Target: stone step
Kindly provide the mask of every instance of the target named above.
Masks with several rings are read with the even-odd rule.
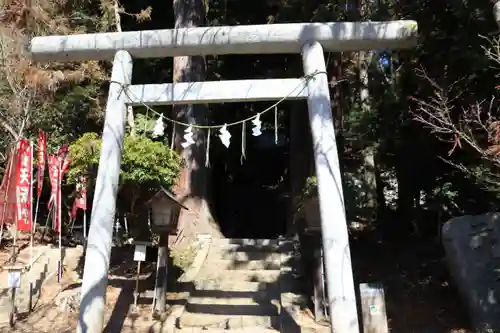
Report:
[[[258,251],[265,252],[274,252],[279,251],[280,245],[277,240],[269,239],[219,239],[215,240],[212,240],[211,245],[212,249],[223,249],[227,251],[254,252]]]
[[[216,298],[194,297],[190,297],[186,306],[186,311],[193,313],[204,313],[220,315],[240,315],[277,316],[279,313],[279,300],[266,300],[268,299],[255,300],[251,297],[247,298]]]
[[[212,239],[211,244],[216,246],[233,245],[258,246],[256,247],[263,246],[277,246],[279,243],[277,239],[244,239],[230,238],[226,238],[224,239]]]
[[[242,282],[260,282],[269,283],[278,282],[280,275],[280,270],[227,270],[225,271],[213,271],[205,273],[202,278],[206,279],[219,281],[223,280]]]
[[[267,328],[279,328],[279,316],[255,315],[221,314],[205,313],[193,313],[186,310],[179,319],[178,324],[179,328],[187,328],[191,327],[223,329],[228,330],[239,329],[252,327]],[[228,310],[235,307],[233,306],[227,308]]]
[[[188,328],[177,329],[169,330],[162,330],[161,333],[228,333],[226,329],[220,328],[208,328],[190,327]],[[255,327],[246,327],[248,328],[232,329],[230,333],[278,333],[281,331],[267,328]]]
[[[280,300],[280,290],[278,281],[280,277],[280,265],[282,258],[289,258],[280,253],[280,242],[275,239],[213,239],[210,248],[207,258],[195,282],[195,288],[191,293],[184,312],[178,320],[179,332],[194,332],[212,330],[240,330],[247,327],[252,332],[259,332],[263,329],[279,328]]]
[[[275,329],[256,327],[234,328],[229,332],[223,328],[213,328],[195,327],[191,327],[177,328],[172,325],[165,325],[161,322],[157,322],[148,328],[148,333],[279,333],[280,331]]]
[[[220,259],[229,260],[240,261],[259,260],[263,260],[269,262],[274,262],[281,263],[281,254],[273,252],[254,252],[232,251],[223,251],[219,253],[209,253],[208,260],[219,257]]]
[[[280,300],[280,293],[269,293],[265,291],[249,292],[234,291],[234,292],[211,290],[199,290],[193,292],[188,302],[195,304],[212,304],[245,305],[274,304],[275,306],[279,306]]]
[[[282,269],[288,267],[296,267],[301,265],[300,262],[300,258],[299,256],[295,256],[292,254],[288,254],[282,253],[280,259],[281,270]]]
[[[195,282],[195,293],[205,292],[206,295],[212,293],[212,295],[217,292],[233,292],[246,293],[263,292],[268,293],[274,295],[280,293],[279,289],[279,285],[276,283],[252,282],[239,281],[229,280],[220,280],[216,281],[212,280],[199,280]]]
[[[264,291],[249,292],[235,291],[232,292],[215,290],[196,290],[191,295],[188,302],[201,304],[244,305],[274,304],[279,306],[280,298],[280,294]]]
[[[234,244],[227,244],[223,245],[219,244],[211,244],[211,251],[242,252],[279,252],[280,248],[278,244],[270,245],[256,245]]]
[[[293,252],[296,247],[298,247],[298,243],[292,240],[286,240],[284,241],[280,241],[279,244],[279,248],[282,253],[285,252]]]
[[[16,296],[15,303],[18,313],[23,313],[28,311],[30,286],[31,281],[33,285],[33,302],[36,302],[40,296],[42,285],[47,278],[56,274],[57,274],[57,262],[51,262],[48,255],[47,256],[48,247],[37,250],[40,255],[35,255],[35,261],[32,268],[21,275],[21,287],[16,290]],[[0,313],[5,314],[11,312],[11,306],[10,302],[11,296],[10,290],[6,288],[7,286],[7,278],[5,277],[5,281],[1,281],[0,285],[4,288],[0,290]],[[5,323],[5,316],[0,317],[0,323]],[[30,260],[29,257],[25,262],[29,265]],[[7,276],[6,271],[5,276]]]
[[[251,260],[234,260],[214,259],[206,263],[211,266],[216,267],[222,270],[280,270],[280,263],[275,261]]]

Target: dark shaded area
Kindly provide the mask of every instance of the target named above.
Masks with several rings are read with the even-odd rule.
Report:
[[[219,222],[222,233],[229,238],[275,238],[286,233],[286,225],[290,200],[289,189],[288,162],[289,146],[287,137],[280,131],[278,144],[275,143],[274,131],[270,129],[258,137],[252,137],[250,129],[246,131],[246,147],[245,152],[246,158],[242,157],[241,146],[241,134],[236,127],[232,134],[235,139],[229,149],[222,148],[214,150],[212,172],[213,176],[214,206],[215,219]]]
[[[440,244],[416,239],[407,240],[404,244],[385,239],[371,232],[353,234],[351,244],[355,280],[358,284],[364,282],[380,282],[384,284],[387,311],[390,327],[392,331],[431,332],[441,333],[450,332],[470,332],[470,323],[457,291],[444,264],[444,254]]]
[[[360,283],[382,283],[385,292],[386,308],[390,331],[402,332],[420,332],[441,333],[458,332],[463,333],[472,332],[471,324],[458,292],[444,264],[444,253],[440,244],[418,239],[407,239],[404,243],[385,237],[376,231],[366,231],[352,232],[350,240],[355,285],[357,289]],[[308,296],[308,303],[303,308],[305,313],[314,316],[313,292],[314,284],[314,250],[318,246],[312,243],[313,237],[302,235],[301,240],[301,260],[300,264],[304,269],[304,273],[301,277],[301,291]]]

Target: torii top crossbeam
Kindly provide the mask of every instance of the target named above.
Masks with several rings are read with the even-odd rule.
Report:
[[[204,55],[240,54],[271,54],[300,53],[303,43],[314,41],[319,42],[325,51],[333,52],[371,50],[403,49],[415,46],[417,41],[417,22],[408,20],[382,22],[342,22],[257,25],[208,27],[122,32],[36,37],[31,40],[29,51],[34,61],[66,61],[111,60],[118,50],[128,51],[133,58],[153,58]]]

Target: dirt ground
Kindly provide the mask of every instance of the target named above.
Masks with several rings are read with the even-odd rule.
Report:
[[[14,328],[2,331],[0,332],[19,332],[26,333],[39,332],[64,333],[75,332],[78,316],[78,312],[74,311],[63,311],[59,306],[53,306],[61,292],[61,287],[57,286],[51,286],[44,289],[44,298],[36,308],[32,314],[26,317],[20,316]],[[133,295],[128,296],[128,292],[124,292],[122,288],[109,286],[107,291],[106,318],[106,327],[104,332],[147,332],[150,325],[150,307],[144,306],[140,306],[138,311],[131,311],[131,305],[133,301]],[[73,283],[65,280],[62,285],[63,292],[79,287]],[[126,321],[119,317],[127,315]],[[129,299],[125,300],[124,293]],[[74,298],[79,302],[79,297]],[[128,313],[122,313],[125,309]]]
[[[79,278],[83,262],[75,263],[76,269],[65,271],[61,283],[53,279],[42,287],[41,298],[35,305],[34,311],[29,315],[19,314],[14,328],[0,330],[0,332],[5,333],[17,332],[22,333],[34,332],[47,333],[64,333],[75,332],[78,316],[78,307],[80,299],[81,282]],[[133,254],[130,250],[115,251],[121,255],[113,255],[110,272],[107,291],[105,320],[106,326],[104,332],[148,332],[152,324],[151,317],[151,309],[152,299],[146,295],[139,296],[137,309],[133,306],[136,272],[137,265],[132,259]],[[154,279],[153,268],[149,265],[143,265],[140,276],[139,291],[142,292],[147,289],[152,289]],[[4,249],[0,254],[0,262],[9,258],[9,249]]]
[[[439,247],[419,242],[384,243],[383,241],[359,237],[352,243],[352,253],[356,282],[380,282],[384,283],[390,328],[392,332],[417,333],[472,333],[465,313],[462,308],[460,299],[447,274]],[[151,332],[151,308],[152,300],[149,296],[139,298],[137,311],[133,308],[136,264],[131,259],[132,251],[122,251],[120,256],[113,255],[107,295],[105,333],[127,332]],[[45,286],[42,293],[42,298],[32,314],[27,317],[20,316],[16,328],[0,332],[16,332],[65,333],[74,332],[78,314],[76,308],[79,300],[79,282],[77,278],[78,272],[66,272],[61,284],[54,282]],[[146,265],[141,276],[140,291],[152,289],[154,279],[153,268]],[[75,309],[63,311],[61,306],[55,306],[65,298],[71,300]],[[9,255],[2,251],[0,255],[0,263]]]

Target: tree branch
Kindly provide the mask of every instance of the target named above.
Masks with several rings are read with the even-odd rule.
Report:
[[[411,111],[414,116],[414,120],[422,124],[441,141],[449,142],[452,146],[448,154],[450,157],[458,149],[463,148],[463,144],[472,149],[478,157],[488,163],[470,167],[442,158],[442,160],[468,175],[480,180],[490,188],[495,186],[498,191],[500,187],[500,177],[492,170],[500,167],[500,120],[496,116],[499,110],[494,96],[490,99],[477,102],[469,107],[455,108],[454,103],[462,92],[455,93],[454,89],[461,80],[456,81],[445,87],[439,85],[423,70],[419,70],[418,75],[434,89],[434,96],[425,101],[414,97],[409,97],[415,104],[415,108]],[[485,55],[494,62],[500,64],[500,39],[495,39],[490,41],[491,48],[485,48]],[[481,172],[479,172],[477,168],[481,168]]]
[[[18,134],[2,116],[0,116],[0,125],[8,132],[12,135],[15,141],[17,141],[19,138]]]

